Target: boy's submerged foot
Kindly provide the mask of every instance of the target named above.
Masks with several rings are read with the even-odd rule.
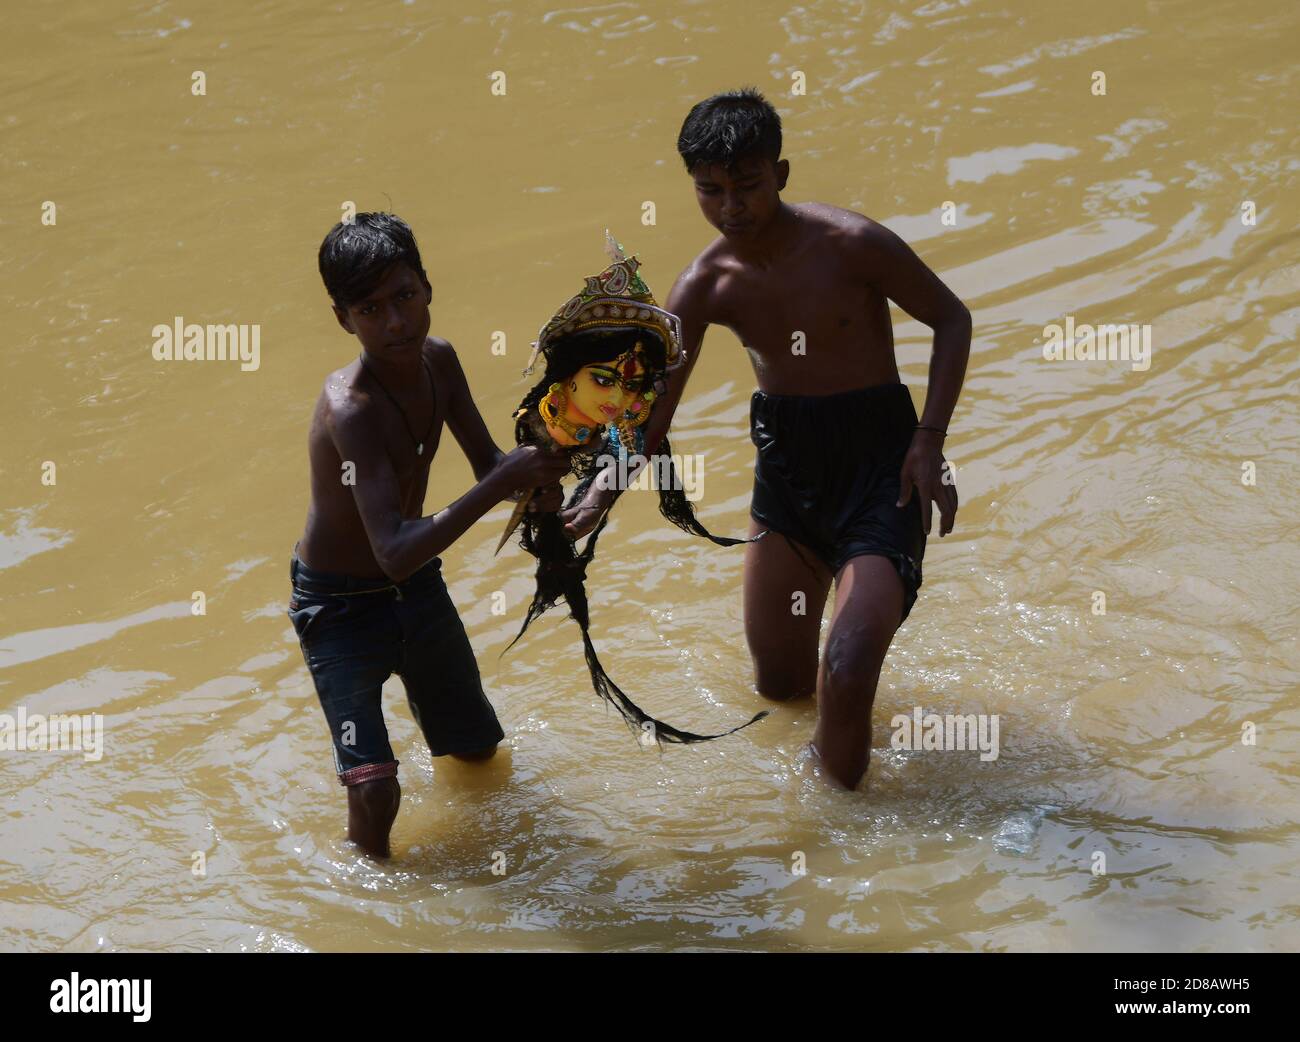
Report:
[[[383,859],[390,856],[389,835],[399,807],[401,791],[396,776],[359,783],[348,788],[349,819],[348,824],[348,838],[357,844],[370,856]]]
[[[808,747],[814,761],[824,775],[837,787],[850,791],[855,791],[866,774],[869,756],[861,758],[861,762],[838,760],[827,760],[818,749],[814,740]]]

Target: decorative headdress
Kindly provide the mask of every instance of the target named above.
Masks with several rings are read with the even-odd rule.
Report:
[[[638,326],[659,334],[667,346],[667,370],[674,370],[686,360],[682,346],[680,321],[677,316],[659,307],[648,287],[638,274],[640,262],[636,255],[629,256],[606,228],[606,251],[613,262],[600,273],[586,278],[584,288],[564,304],[540,330],[523,376],[532,374],[538,353],[548,353],[551,342],[557,337],[594,328],[622,328]]]

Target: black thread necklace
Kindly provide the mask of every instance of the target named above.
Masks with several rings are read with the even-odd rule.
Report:
[[[361,364],[376,382],[384,393],[399,411],[409,435],[416,446],[417,455],[422,455],[423,447],[432,432],[437,410],[436,388],[434,386],[432,377],[422,356],[421,365],[428,378],[433,398],[433,409],[428,429],[423,439],[417,440],[407,419],[405,412],[397,401],[387,389],[374,371],[365,363],[364,353],[358,356]]]

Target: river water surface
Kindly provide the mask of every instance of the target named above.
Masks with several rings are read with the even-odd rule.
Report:
[[[7,317],[0,415],[0,713],[103,713],[105,753],[0,752],[0,948],[25,950],[816,949],[1283,949],[1297,946],[1297,838],[1297,292],[1296,8],[1288,3],[637,3],[98,4],[17,5],[0,87],[0,297]],[[323,719],[285,612],[290,554],[307,509],[306,426],[323,377],[358,350],[333,321],[315,266],[316,247],[347,203],[399,212],[415,227],[434,288],[433,331],[453,341],[493,436],[508,447],[528,343],[554,308],[601,266],[606,225],[637,253],[661,301],[679,270],[711,239],[673,145],[691,103],[745,83],[764,89],[785,120],[790,201],[821,200],[860,210],[901,234],[970,307],[976,322],[970,368],[947,447],[963,498],[955,533],[929,545],[920,599],[888,658],[877,700],[875,754],[862,792],[832,791],[807,761],[815,707],[790,705],[738,735],[696,748],[643,749],[591,692],[574,624],[555,611],[502,658],[532,588],[530,561],[516,546],[492,556],[508,510],[492,510],[443,560],[507,736],[500,756],[485,766],[430,760],[393,678],[385,701],[405,792],[389,864],[368,862],[348,842]],[[740,550],[715,548],[664,523],[649,492],[621,500],[591,572],[597,642],[612,675],[652,714],[694,731],[731,727],[759,709],[742,632]],[[744,533],[754,456],[746,425],[753,374],[733,335],[712,330],[673,428],[675,449],[705,456],[702,520],[718,533]],[[999,715],[1000,757],[891,749],[890,717],[925,711]],[[151,329],[175,321],[260,325],[260,365],[154,362]],[[1151,365],[1043,359],[1045,326],[1073,321],[1150,326]],[[922,404],[930,331],[894,309],[900,372]],[[470,469],[448,436],[431,471],[428,513],[468,488]]]

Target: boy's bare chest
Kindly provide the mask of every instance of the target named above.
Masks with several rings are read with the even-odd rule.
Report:
[[[887,303],[875,288],[831,264],[811,265],[789,264],[775,269],[729,276],[720,287],[719,320],[740,338],[745,347],[767,365],[779,365],[802,358],[814,363],[883,349],[892,356],[893,338]]]
[[[393,402],[384,401],[376,411],[380,419],[383,445],[404,493],[408,492],[413,483],[418,483],[423,489],[430,465],[438,448],[444,423],[443,403],[435,399],[432,410],[427,395],[423,402],[402,401],[401,412]]]

